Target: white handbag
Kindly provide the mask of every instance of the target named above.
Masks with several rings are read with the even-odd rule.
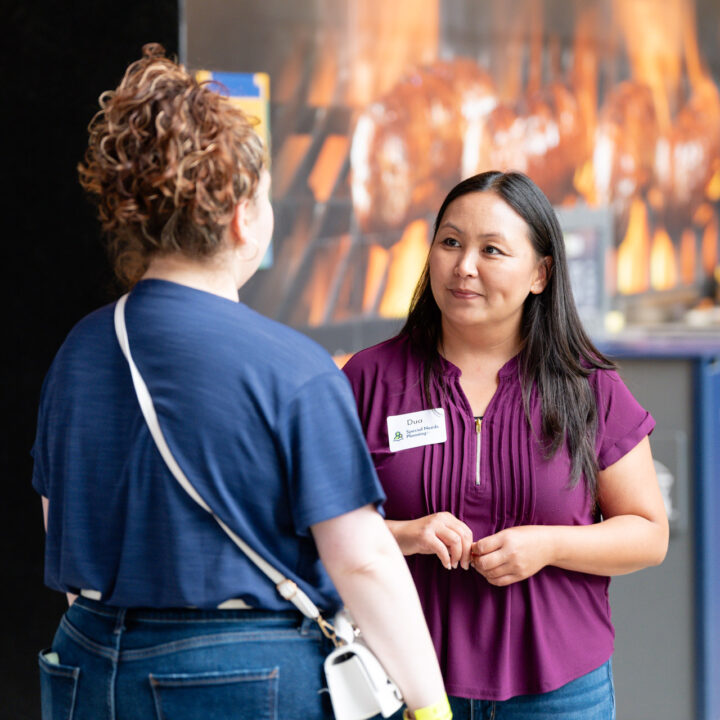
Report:
[[[305,616],[317,622],[323,634],[333,642],[335,647],[323,662],[335,720],[364,720],[380,713],[387,718],[402,706],[402,696],[394,682],[390,679],[379,661],[365,643],[347,611],[342,611],[335,616],[333,624],[324,619],[319,610],[301,588],[266,561],[229,528],[212,510],[198,493],[179,466],[168,446],[159,424],[151,396],[130,352],[124,310],[128,295],[124,294],[117,302],[114,314],[115,331],[122,351],[129,365],[133,383],[142,412],[157,447],[170,471],[182,487],[199,506],[211,515],[235,544],[273,583],[281,596],[292,603]]]
[[[337,720],[363,720],[381,714],[387,718],[402,706],[402,697],[397,687],[387,674],[376,657],[363,641],[359,632],[346,611],[342,611],[335,616],[333,621],[336,637],[345,641],[334,648],[323,663],[334,714]]]

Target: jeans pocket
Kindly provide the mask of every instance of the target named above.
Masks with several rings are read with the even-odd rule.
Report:
[[[149,676],[158,720],[195,720],[199,717],[208,717],[219,720],[240,720],[245,717],[260,720],[277,720],[279,668],[252,669],[194,674],[153,674]]]
[[[39,660],[41,691],[42,720],[72,720],[75,708],[75,701],[80,668],[62,665],[51,654],[51,650],[47,649],[39,652]]]

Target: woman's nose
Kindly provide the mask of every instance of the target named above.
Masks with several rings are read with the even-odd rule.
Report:
[[[454,271],[461,277],[469,277],[477,275],[477,266],[475,252],[466,251],[459,257]]]

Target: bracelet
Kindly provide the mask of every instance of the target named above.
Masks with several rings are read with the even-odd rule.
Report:
[[[403,720],[451,720],[452,716],[450,705],[446,694],[441,701],[425,707],[416,710],[412,713],[406,709],[403,714]]]

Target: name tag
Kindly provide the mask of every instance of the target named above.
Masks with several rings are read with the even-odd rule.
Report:
[[[431,444],[442,443],[446,441],[446,431],[445,414],[443,408],[437,408],[387,417],[387,422],[390,452],[393,452]]]

